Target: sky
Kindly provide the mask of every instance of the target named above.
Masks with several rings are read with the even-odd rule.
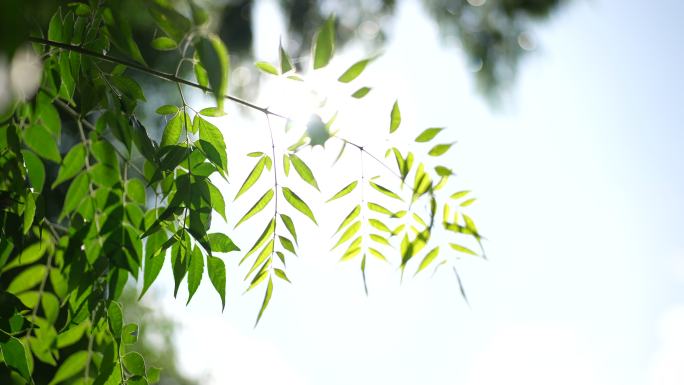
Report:
[[[181,322],[177,340],[181,368],[211,384],[467,384],[592,384],[659,385],[684,383],[684,239],[681,235],[684,207],[682,114],[684,49],[681,16],[684,5],[677,1],[575,1],[532,32],[537,47],[521,65],[517,80],[498,109],[476,94],[472,75],[457,45],[442,42],[437,31],[416,1],[402,1],[384,54],[367,69],[362,79],[374,87],[367,104],[345,121],[348,135],[371,143],[386,130],[388,110],[396,97],[402,105],[402,129],[409,138],[432,126],[449,127],[444,136],[459,141],[446,158],[457,174],[453,185],[473,190],[478,199],[471,212],[485,236],[488,261],[464,258],[457,263],[470,305],[462,300],[454,274],[447,270],[400,281],[396,265],[369,264],[369,297],[364,294],[357,262],[346,264],[329,252],[330,238],[342,206],[315,206],[322,223],[319,229],[302,221],[300,257],[287,262],[292,285],[277,284],[271,303],[257,329],[253,326],[264,288],[244,295],[237,255],[227,255],[229,296],[226,312],[220,313],[220,302],[206,278],[188,307],[183,296],[172,299],[170,270],[156,290],[161,309]],[[270,148],[264,117],[234,113],[219,121],[228,142],[234,171],[224,191],[230,197],[251,168],[243,154]],[[257,7],[264,29],[256,31],[258,59],[275,60],[282,24],[273,14],[273,3],[262,0]],[[340,177],[359,173],[352,157],[334,173],[326,169],[335,155],[318,149],[303,154],[317,165],[314,170],[325,195],[340,188]],[[281,83],[265,82],[257,102],[306,116],[308,102],[293,97]],[[261,222],[232,231],[235,222],[216,226],[236,240],[253,239]],[[339,53],[329,71],[338,72],[364,55],[357,46]],[[240,201],[228,208],[229,216],[238,217],[252,202]],[[276,143],[287,143],[287,136],[276,129]]]

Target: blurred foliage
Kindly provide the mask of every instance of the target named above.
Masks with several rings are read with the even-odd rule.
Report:
[[[528,51],[534,48],[534,31],[536,24],[546,19],[570,0],[422,0],[423,6],[438,25],[445,39],[454,39],[463,50],[470,63],[480,89],[485,94],[490,96],[507,87],[514,78],[520,61]],[[340,47],[349,42],[360,42],[372,49],[381,46],[392,27],[391,19],[397,8],[397,0],[278,0],[288,31],[285,43],[291,51],[297,66],[299,57],[306,56],[311,48],[309,38],[331,13],[337,15],[337,42]],[[239,60],[248,61],[252,59],[253,32],[256,28],[255,0],[205,0],[197,2],[209,10],[213,17],[214,28]],[[11,54],[28,31],[26,20],[15,16],[31,10],[31,18],[45,21],[59,4],[66,5],[70,0],[4,0],[0,14],[0,50]],[[132,28],[135,36],[149,36],[157,33],[147,14],[138,11],[139,0],[121,0],[121,8]],[[159,69],[172,70],[168,53],[156,51],[148,44],[140,44],[140,50],[150,64]],[[186,0],[174,0],[170,2],[187,14],[189,11]]]

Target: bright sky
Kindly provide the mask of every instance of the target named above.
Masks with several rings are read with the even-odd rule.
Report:
[[[357,117],[371,129],[386,130],[389,105],[398,96],[404,118],[401,129],[413,136],[426,127],[445,125],[458,144],[448,155],[459,185],[475,191],[479,199],[472,213],[487,240],[488,261],[463,259],[459,267],[472,307],[462,302],[454,276],[447,270],[400,282],[395,266],[370,265],[368,273],[370,296],[364,296],[357,263],[338,264],[339,255],[328,254],[330,227],[340,219],[339,207],[320,208],[324,224],[319,230],[300,219],[301,257],[289,260],[288,273],[294,285],[278,285],[260,327],[252,329],[264,288],[242,296],[241,273],[235,272],[238,255],[228,255],[230,301],[224,314],[207,278],[187,309],[184,294],[174,302],[169,291],[170,271],[160,293],[164,309],[184,324],[179,334],[180,365],[189,373],[203,376],[208,384],[461,384],[465,385],[540,384],[664,385],[684,383],[684,242],[681,232],[684,215],[684,165],[682,111],[684,54],[681,22],[684,6],[680,1],[577,1],[535,32],[538,49],[522,64],[518,80],[503,109],[495,111],[473,92],[472,78],[457,48],[440,45],[437,31],[416,2],[402,1],[391,39],[383,55],[363,77],[375,87],[367,114]],[[251,168],[242,155],[254,150],[267,151],[270,145],[262,116],[250,122],[233,115],[220,121],[232,152],[233,173],[226,193],[230,198]],[[258,7],[266,29],[257,32],[259,58],[275,60],[282,24],[272,18],[270,2],[262,1]],[[334,174],[325,169],[336,154],[304,153],[322,166],[314,170],[326,196],[342,186],[339,175],[354,179],[354,163]],[[229,234],[244,247],[263,226],[263,219]],[[278,86],[267,82],[259,102],[292,107],[272,95]],[[357,50],[337,57],[338,71],[361,57]],[[246,201],[227,209],[234,218],[245,211]]]

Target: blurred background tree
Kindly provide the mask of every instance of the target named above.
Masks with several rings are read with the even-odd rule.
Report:
[[[454,40],[463,51],[471,65],[480,91],[487,96],[494,96],[498,91],[507,87],[514,80],[518,63],[535,45],[532,31],[536,25],[558,11],[567,0],[421,0],[423,5],[440,29],[445,40]],[[287,35],[283,37],[284,43],[295,57],[306,55],[311,48],[309,38],[331,12],[337,16],[337,41],[340,46],[351,42],[364,44],[367,49],[377,49],[385,40],[397,7],[397,0],[354,0],[344,1],[322,0],[277,0],[287,29]],[[197,3],[211,10],[215,29],[231,51],[231,56],[239,61],[252,61],[254,31],[256,27],[255,0],[204,0]],[[0,50],[10,57],[16,48],[27,38],[29,28],[23,20],[39,20],[42,26],[60,4],[67,4],[69,0],[4,0],[0,14]],[[139,12],[142,2],[135,0],[122,0],[122,7],[136,38],[154,35],[154,26],[147,12]],[[173,61],[168,60],[168,54],[155,50],[149,45],[140,45],[143,56],[152,67],[170,71]],[[186,0],[156,0],[161,3],[170,3],[179,9],[187,8]],[[242,91],[254,89],[255,84],[246,84]],[[26,18],[17,18],[17,14],[24,14]]]

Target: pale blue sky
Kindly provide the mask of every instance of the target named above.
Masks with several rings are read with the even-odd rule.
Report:
[[[448,136],[459,142],[447,159],[459,174],[456,184],[473,190],[480,199],[472,213],[487,238],[488,262],[464,259],[459,266],[472,307],[461,301],[453,274],[445,270],[435,276],[405,280],[401,286],[394,267],[374,265],[369,273],[370,297],[364,297],[357,265],[339,264],[324,242],[302,247],[302,256],[288,265],[292,286],[279,285],[260,327],[252,329],[262,292],[241,296],[240,273],[231,273],[237,257],[228,255],[230,299],[227,312],[222,315],[216,295],[206,281],[187,309],[183,298],[173,303],[168,292],[161,293],[166,311],[173,312],[185,326],[178,337],[182,366],[192,373],[209,373],[212,383],[349,384],[613,384],[656,385],[684,382],[684,359],[684,270],[683,203],[684,135],[681,129],[684,80],[679,73],[684,66],[683,3],[676,1],[577,1],[534,32],[538,48],[521,65],[518,80],[497,111],[474,93],[472,78],[457,47],[441,45],[435,28],[415,2],[403,0],[385,55],[368,70],[367,78],[376,89],[382,119],[386,119],[385,106],[398,96],[404,117],[402,129],[416,131],[431,126],[449,126]],[[235,144],[247,140],[248,146],[261,146],[257,137],[264,124],[257,115],[253,139],[238,139],[240,118],[226,118],[224,132],[234,148],[233,166],[240,167],[239,154],[254,150]],[[257,32],[257,40],[267,42],[256,51],[270,59],[276,54],[268,45],[278,41],[278,23],[267,23],[272,28]],[[354,47],[339,57],[340,69],[360,56]],[[319,228],[303,226],[301,238],[321,239]],[[248,168],[234,171],[235,181],[226,190],[230,197]],[[319,184],[336,179],[321,167]],[[337,223],[340,213],[330,208],[325,215]],[[277,104],[270,94],[259,98]],[[256,228],[239,233],[252,236]],[[234,216],[245,210],[236,205]]]

